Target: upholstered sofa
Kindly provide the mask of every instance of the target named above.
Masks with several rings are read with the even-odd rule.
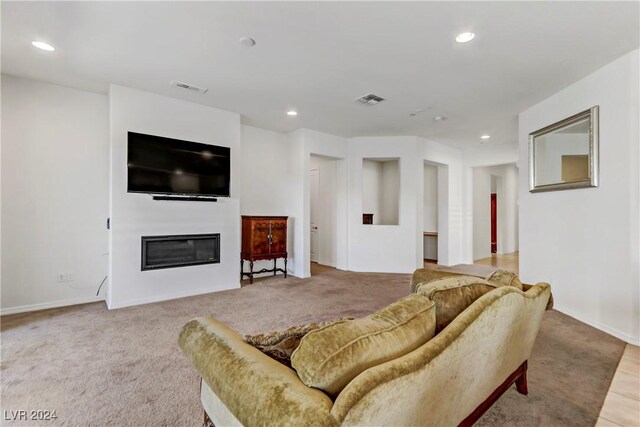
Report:
[[[412,295],[363,320],[338,322],[311,332],[303,338],[291,359],[294,369],[270,357],[248,343],[245,338],[213,317],[196,318],[186,324],[179,337],[179,344],[201,376],[201,401],[205,411],[205,425],[228,426],[275,426],[403,425],[438,426],[471,425],[506,389],[515,383],[519,392],[526,394],[526,366],[546,307],[551,295],[550,286],[544,283],[524,287],[519,282],[506,284],[503,276],[494,282],[468,276],[414,278],[411,285]],[[324,350],[333,335],[341,351],[357,342],[357,348],[350,348],[347,357],[370,359],[353,372],[350,359],[339,359],[320,374],[326,360],[318,365],[318,359],[338,353],[335,349]],[[370,341],[363,342],[342,336],[342,331],[355,329],[365,331],[361,335]],[[399,353],[389,350],[413,340],[414,344]],[[366,331],[378,322],[382,322],[383,328],[379,332]],[[386,326],[385,322],[391,322],[403,331]],[[334,373],[339,379],[329,377]]]

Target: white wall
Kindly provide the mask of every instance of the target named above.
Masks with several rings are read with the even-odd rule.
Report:
[[[363,158],[399,158],[400,180],[401,184],[421,181],[422,177],[416,166],[417,143],[415,137],[359,137],[349,139],[349,192],[349,269],[354,271],[411,272],[416,268],[416,236],[417,230],[416,187],[411,185],[401,185],[400,189],[398,225],[362,225]]]
[[[106,221],[108,214],[108,143],[107,96],[81,91],[37,81],[2,75],[2,222],[1,309],[4,314],[99,300],[104,299],[105,289],[96,297],[97,288],[107,273],[107,238]],[[70,273],[74,281],[58,283],[57,273]]]
[[[349,139],[349,269],[360,271],[410,272],[423,265],[424,195],[424,161],[438,165],[438,260],[440,264],[451,265],[460,263],[462,251],[461,242],[461,182],[460,178],[461,154],[459,150],[431,141],[414,137],[359,137]],[[362,225],[362,158],[399,158],[400,176],[399,224],[373,227]]]
[[[82,168],[88,164],[97,181],[101,179],[111,188],[101,197],[94,191],[95,202],[87,205],[83,202],[91,197],[83,197],[82,209],[102,209],[96,220],[98,230],[104,234],[104,220],[111,215],[113,228],[109,244],[113,252],[109,267],[108,304],[112,308],[229,288],[238,286],[239,264],[239,214],[289,215],[289,271],[300,278],[309,276],[309,167],[311,154],[327,158],[335,195],[335,235],[344,237],[322,246],[322,262],[343,269],[409,272],[422,264],[425,217],[435,214],[424,212],[424,160],[436,164],[438,180],[437,202],[440,263],[449,265],[461,262],[464,254],[461,161],[461,151],[434,142],[414,137],[384,138],[356,138],[350,142],[343,138],[305,129],[287,135],[242,125],[237,114],[113,85],[108,97],[57,87],[50,91],[63,94],[44,114],[46,126],[60,125],[70,132],[86,132],[94,141],[110,141],[110,151],[105,157],[94,148],[82,163],[73,158],[73,167]],[[232,197],[216,203],[158,202],[145,195],[126,193],[126,134],[128,130],[232,147]],[[385,241],[384,236],[362,236],[348,224],[353,220],[356,227],[362,227],[362,207],[351,209],[351,199],[361,197],[349,179],[350,174],[357,174],[365,157],[399,158],[404,172],[396,176],[402,183],[402,203],[399,207],[399,226],[386,226],[388,237],[403,249],[398,252],[392,247],[377,248],[378,255],[369,257],[372,247],[364,241],[369,238],[376,242]],[[222,232],[222,264],[140,272],[140,235],[196,233]],[[81,301],[89,292],[57,284],[70,291],[69,296],[58,287],[41,304]],[[102,271],[83,261],[80,267],[61,265],[51,271],[72,273],[79,282],[83,266],[93,272],[100,272],[96,286],[102,278],[107,251],[103,247],[98,260],[103,263]],[[76,125],[83,113],[104,124],[102,131]],[[3,158],[2,191],[15,184],[6,179],[14,171]],[[348,172],[349,144],[358,147],[354,151],[360,166]],[[99,113],[84,104],[85,98],[101,99],[103,111]],[[3,243],[13,235],[3,226]],[[68,108],[70,117],[61,118],[61,106]],[[21,90],[32,103],[38,97]],[[80,252],[84,256],[92,252],[84,245]],[[102,171],[91,160],[102,160]],[[2,209],[3,225],[7,211],[5,202]],[[45,109],[47,102],[30,107]],[[12,129],[3,125],[3,137]],[[91,120],[82,120],[83,125],[91,127]],[[12,259],[11,255],[2,261],[4,266]],[[355,246],[348,246],[355,235]],[[92,214],[82,214],[83,219],[90,218]],[[32,81],[36,85],[53,86]],[[39,190],[26,197],[35,197]],[[48,128],[41,134],[50,135]],[[10,276],[3,272],[2,280]],[[387,260],[380,265],[378,258]]]
[[[473,260],[483,259],[491,256],[491,230],[490,205],[491,184],[492,178],[488,168],[473,168]]]
[[[639,132],[639,50],[622,57],[520,114],[519,119],[519,135],[520,171],[526,170],[528,155],[528,134],[538,129],[596,105],[600,105],[600,187],[594,188],[538,193],[529,193],[528,173],[521,173],[519,178],[520,200],[520,272],[524,282],[547,281],[551,283],[556,309],[632,343],[640,344],[640,304],[639,299],[640,269],[639,240],[640,220],[638,171],[640,167],[638,144]]]
[[[239,201],[241,190],[240,181],[240,115],[233,113],[111,84],[109,93],[111,158],[110,173],[110,215],[112,222],[110,238],[110,263],[109,268],[110,290],[107,300],[109,307],[113,308],[239,287],[240,220]],[[155,201],[147,194],[127,194],[127,131],[137,132],[216,145],[231,147],[231,198],[220,198],[218,203],[171,201]],[[221,245],[220,263],[140,272],[141,235],[220,233]]]
[[[381,183],[382,177],[382,163],[375,160],[369,159],[364,159],[362,167],[362,181],[363,185],[362,192],[362,198],[363,202],[362,207],[362,213],[373,214],[373,224],[376,225],[380,224],[381,219],[382,205]]]
[[[381,163],[381,185],[380,189],[381,195],[381,224],[393,225],[398,224],[399,218],[399,210],[400,188],[401,184],[400,179],[399,162],[396,160],[388,160]]]
[[[310,199],[309,182],[310,156],[313,154],[330,158],[336,160],[336,186],[337,190],[336,199],[336,232],[338,236],[347,236],[347,202],[348,198],[347,189],[347,139],[307,129],[300,129],[289,134],[289,159],[292,172],[292,186],[291,197],[293,201],[294,209],[291,220],[293,220],[293,244],[289,249],[291,270],[293,275],[304,278],[310,276]],[[346,270],[349,266],[347,249],[348,245],[348,239],[341,239],[337,241],[336,256],[336,268]]]
[[[399,163],[397,159],[363,159],[362,172],[362,197],[363,201],[362,212],[373,214],[373,225],[398,225],[398,216],[400,193],[400,186]]]
[[[497,205],[497,254],[511,253],[518,250],[518,225],[517,221],[518,201],[518,168],[514,165],[502,165],[498,166],[473,168],[473,256],[474,260],[486,258],[491,256],[491,234],[490,195],[492,191],[492,181],[496,181]]]
[[[518,198],[519,186],[518,181],[519,175],[519,171],[516,165],[505,165],[492,168],[495,176],[500,177],[500,185],[497,190],[502,196],[501,200],[498,200],[498,231],[497,250],[498,254],[505,254],[514,252],[519,250],[519,202]]]
[[[245,125],[241,125],[241,155],[239,171],[241,192],[240,205],[240,213],[244,215],[292,216],[295,204],[292,198],[292,169],[289,159],[289,140],[286,134]],[[294,218],[288,218],[288,248],[293,247],[293,230]],[[255,261],[253,270],[259,270],[263,268],[273,269],[273,261]],[[283,268],[283,260],[278,260],[278,268]],[[249,264],[245,261],[245,271],[249,272]],[[264,273],[256,276],[272,275],[272,273]]]
[[[286,134],[262,129],[245,125],[241,125],[241,155],[239,172],[241,193],[240,208],[243,215],[287,215],[291,212],[289,206],[291,201],[290,190],[291,185],[289,158],[289,142]],[[266,182],[269,188],[263,187]]]
[[[274,192],[277,203],[267,200],[252,204],[248,195],[243,193],[241,205],[243,213],[262,213],[261,206],[270,206],[274,214],[287,214],[289,218],[289,273],[299,277],[309,277],[309,225],[310,217],[309,172],[313,162],[335,166],[335,183],[328,188],[335,188],[335,224],[336,242],[319,245],[323,248],[332,247],[331,253],[324,253],[324,249],[320,249],[322,264],[333,265],[334,256],[336,268],[358,271],[398,271],[409,272],[422,265],[424,220],[423,213],[424,202],[423,185],[425,160],[437,165],[438,229],[441,236],[438,240],[439,262],[448,265],[460,263],[463,255],[461,221],[461,152],[453,148],[417,137],[381,138],[355,138],[350,140],[306,129],[300,129],[288,135],[243,126],[242,148],[243,152],[242,168],[251,167],[253,171],[243,172],[244,192],[250,192],[247,177],[263,176],[259,192]],[[377,244],[371,245],[362,241],[360,231],[353,230],[362,228],[362,176],[363,158],[400,158],[401,169],[403,160],[407,163],[410,177],[401,176],[401,182],[405,183],[400,200],[406,200],[411,207],[400,206],[400,228],[404,230],[404,237],[377,236],[376,230],[369,238]],[[262,158],[273,159],[275,174],[263,173],[265,164]],[[382,226],[383,234],[395,235],[393,228],[398,226]],[[393,241],[401,250],[378,243]],[[410,217],[403,225],[402,212],[409,213]],[[282,154],[286,154],[286,167],[280,160]],[[250,159],[246,156],[248,149],[253,152]],[[367,254],[376,251],[378,255],[371,257]],[[283,148],[285,136],[288,148]],[[383,264],[377,259],[387,259]],[[408,240],[416,245],[407,245]]]

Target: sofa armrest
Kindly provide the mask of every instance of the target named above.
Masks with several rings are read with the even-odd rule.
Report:
[[[546,306],[545,310],[551,310],[553,307],[554,303],[553,296],[553,295],[550,291],[549,299]],[[528,292],[529,290],[530,289],[534,287],[535,285],[524,284],[523,282],[523,290],[524,292]]]
[[[295,371],[270,358],[244,341],[243,337],[216,319],[209,317],[202,317],[191,320],[183,328],[179,337],[179,344],[203,379],[229,410],[244,425],[307,425],[336,426],[337,421],[330,413],[333,403],[329,397],[320,391],[306,386],[299,379]]]

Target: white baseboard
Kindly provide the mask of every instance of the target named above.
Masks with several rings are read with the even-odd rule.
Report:
[[[182,298],[233,289],[239,289],[240,285],[238,284],[233,286],[217,289],[206,288],[183,292],[160,295],[137,299],[128,300],[115,303],[107,304],[108,309],[118,309],[133,306],[146,304]]]
[[[640,345],[640,337],[634,337],[627,333],[603,324],[599,322],[593,321],[585,318],[581,315],[577,314],[571,310],[565,308],[558,304],[554,302],[554,309],[575,319],[581,322],[593,327],[633,345],[638,346]]]
[[[46,303],[42,303],[11,307],[0,309],[0,315],[5,315],[36,311],[53,308],[56,308],[74,305],[97,302],[106,300],[103,296],[92,296],[60,301]]]

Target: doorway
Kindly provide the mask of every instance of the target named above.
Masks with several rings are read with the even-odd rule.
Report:
[[[423,202],[423,257],[425,263],[438,263],[438,218],[439,203],[438,192],[438,166],[426,162],[424,163],[423,188],[424,193]]]
[[[497,253],[497,193],[493,192],[490,199],[491,210],[490,214],[491,220],[490,218],[491,224],[491,253]]]
[[[309,165],[309,204],[310,210],[309,221],[309,248],[310,272],[312,276],[317,272],[336,267],[338,247],[337,226],[338,159],[315,155],[311,155]]]
[[[500,255],[512,253],[518,250],[518,226],[517,222],[518,198],[518,170],[515,164],[507,164],[494,166],[475,167],[472,171],[472,216],[473,260],[484,260]]]

